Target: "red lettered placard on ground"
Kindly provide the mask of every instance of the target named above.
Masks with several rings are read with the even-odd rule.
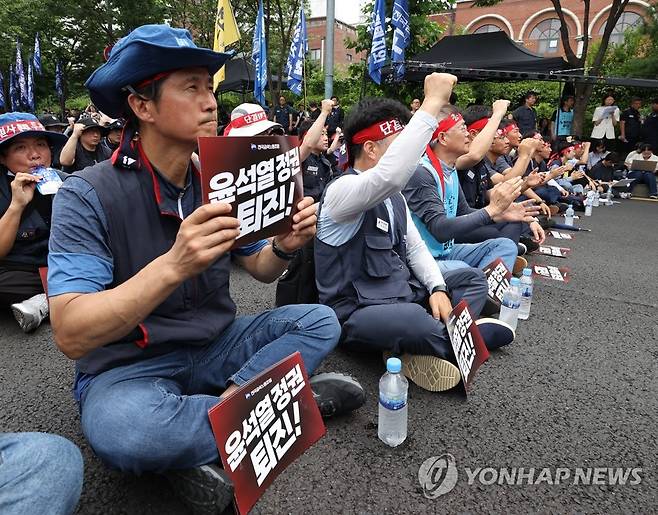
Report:
[[[564,283],[568,283],[570,278],[570,269],[566,268],[560,268],[553,266],[537,265],[533,265],[533,276],[547,279],[551,279],[560,282]]]
[[[251,137],[202,137],[198,139],[203,203],[225,202],[232,205],[232,216],[240,219],[240,235],[234,247],[244,246],[255,241],[289,231],[292,224],[292,217],[296,212],[296,206],[303,196],[301,165],[297,138],[284,136],[255,136]]]
[[[572,249],[567,248],[552,246],[547,246],[541,245],[537,251],[540,254],[554,257],[565,258],[568,256]]]
[[[488,286],[488,297],[499,306],[502,302],[504,293],[506,292],[509,287],[512,276],[511,272],[506,267],[501,258],[498,258],[486,266],[483,270],[487,278]]]
[[[267,488],[280,473],[327,432],[312,393],[300,352],[295,352],[239,388],[234,394],[209,410],[210,421],[224,468],[234,483],[236,505],[240,514],[247,514]]]
[[[572,240],[573,236],[570,234],[565,232],[561,232],[554,230],[550,230],[549,233],[553,238],[558,239]]]
[[[448,330],[453,349],[462,378],[465,390],[467,392],[479,367],[489,358],[489,352],[486,347],[466,301],[462,300],[451,312],[448,323]]]

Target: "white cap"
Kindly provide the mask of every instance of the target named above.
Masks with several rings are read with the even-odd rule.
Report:
[[[236,107],[231,114],[231,123],[225,128],[224,136],[254,136],[265,132],[273,127],[283,127],[279,124],[267,119],[267,115],[262,107],[258,104],[244,103]]]

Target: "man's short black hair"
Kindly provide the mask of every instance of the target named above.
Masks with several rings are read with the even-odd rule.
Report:
[[[300,125],[298,129],[298,135],[300,142],[302,141],[305,135],[312,126],[314,124],[315,120],[309,119],[305,119]]]
[[[638,102],[636,101],[642,102],[642,98],[641,98],[637,96],[633,96],[630,101],[630,103],[631,103]]]
[[[558,153],[561,153],[564,149],[575,146],[575,142],[561,141],[560,142],[557,148]]]
[[[562,105],[566,103],[569,100],[574,100],[575,102],[575,96],[573,95],[567,95],[562,98],[561,103]]]
[[[336,99],[338,102],[339,98],[339,97],[335,95],[332,95],[331,99],[330,97],[331,100]]]
[[[352,144],[352,139],[356,133],[377,123],[392,119],[397,119],[403,124],[407,124],[411,117],[410,111],[402,104],[398,101],[386,98],[377,98],[369,97],[363,99],[351,109],[344,125],[344,134],[348,152],[349,160],[349,165],[353,167],[355,159],[360,156],[362,148],[362,144]]]
[[[508,119],[502,119],[500,123],[499,128],[503,129],[511,125],[517,125],[516,121]]]
[[[606,154],[604,158],[602,160],[606,161],[611,162],[614,164],[616,164],[620,162],[620,157],[618,153],[614,152],[609,152],[611,153]]]
[[[526,100],[533,96],[536,97],[538,97],[539,96],[537,92],[535,91],[529,90],[524,96],[524,100]]]
[[[486,118],[490,118],[492,115],[492,108],[488,106],[482,105],[472,105],[463,110],[463,115],[464,121],[467,126],[481,119]]]
[[[316,108],[318,107],[318,103],[316,101],[312,101],[309,103],[309,107],[312,108]]]

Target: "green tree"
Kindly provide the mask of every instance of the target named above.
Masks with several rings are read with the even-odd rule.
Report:
[[[612,0],[601,39],[595,47],[590,44],[590,38],[589,27],[591,19],[591,0],[582,0],[584,7],[582,43],[582,52],[578,55],[571,42],[576,40],[575,35],[569,33],[569,29],[561,0],[550,0],[561,23],[560,31],[561,39],[565,53],[565,57],[571,68],[576,69],[585,69],[586,73],[597,76],[601,74],[607,50],[610,45],[610,37],[617,22],[629,3],[629,0]],[[574,110],[574,132],[582,135],[586,110],[595,85],[577,82],[575,88],[576,104]],[[502,0],[476,0],[474,6],[491,6],[499,4]]]

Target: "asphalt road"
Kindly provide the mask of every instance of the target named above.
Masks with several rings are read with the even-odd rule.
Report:
[[[573,241],[561,245],[573,249],[570,258],[533,257],[532,262],[568,266],[573,274],[568,285],[545,280],[538,283],[530,320],[521,323],[515,344],[495,353],[480,370],[467,400],[457,392],[435,395],[410,386],[408,440],[396,450],[385,447],[376,437],[377,382],[384,369],[380,356],[333,353],[321,369],[347,372],[358,378],[367,390],[367,403],[360,411],[346,418],[328,421],[328,434],[279,477],[255,507],[258,513],[537,513],[581,512],[585,513],[658,512],[658,484],[656,467],[658,422],[658,341],[657,309],[658,203],[631,199],[613,207],[596,207],[593,218],[580,220],[592,233],[575,233]],[[80,432],[78,410],[70,394],[74,365],[56,350],[48,323],[28,337],[21,333],[8,312],[0,315],[0,431],[44,431],[62,434],[80,445],[85,459],[85,483],[78,514],[186,514],[164,480],[154,475],[135,477],[108,470],[93,454]],[[448,453],[454,455],[458,477],[455,489],[437,499],[426,498],[418,480],[419,467],[426,459]],[[236,269],[231,287],[242,314],[257,312],[272,306],[274,286],[263,286]],[[641,468],[639,485],[573,485],[577,467]],[[547,466],[552,479],[535,485],[494,483],[500,468],[536,468],[535,477]],[[571,479],[553,485],[557,468],[568,469]],[[479,466],[486,471],[469,485],[469,478]]]

